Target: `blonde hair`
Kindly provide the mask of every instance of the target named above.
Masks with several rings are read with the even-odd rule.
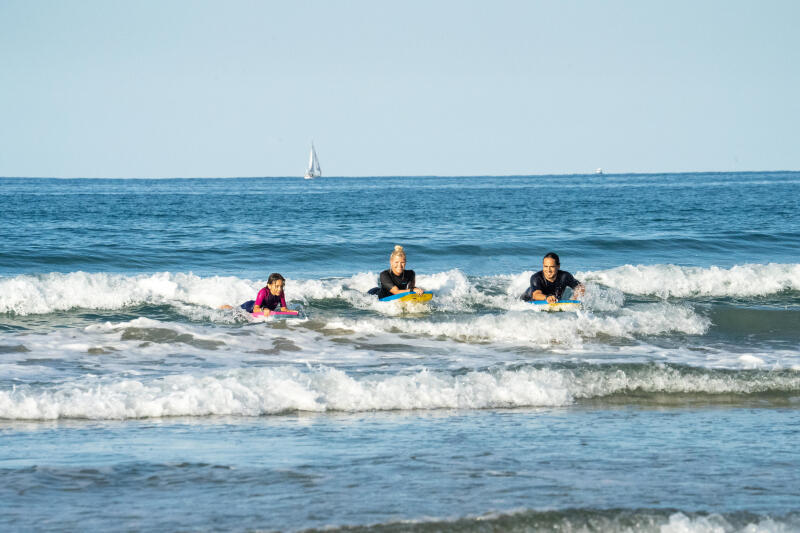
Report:
[[[390,256],[390,261],[394,259],[396,257],[401,255],[404,260],[406,257],[406,255],[402,246],[398,245],[395,245],[394,249]]]

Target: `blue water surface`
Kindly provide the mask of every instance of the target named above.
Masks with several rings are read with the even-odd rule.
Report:
[[[225,274],[246,275],[278,270],[299,278],[341,276],[383,268],[395,243],[408,249],[410,268],[434,272],[457,268],[469,274],[484,275],[532,269],[547,251],[556,250],[571,270],[598,269],[627,264],[667,263],[698,266],[795,261],[800,244],[797,200],[800,196],[800,172],[750,173],[424,178],[328,178],[311,181],[293,178],[108,180],[104,179],[0,179],[0,225],[2,232],[0,274],[85,271],[145,272],[162,271],[191,271],[201,275]]]
[[[0,531],[264,531],[344,528],[349,531],[800,531],[800,215],[800,172],[474,177],[147,179],[0,179]],[[589,287],[580,311],[542,313],[517,298],[547,251],[559,252],[564,269],[580,274]],[[365,294],[397,243],[407,248],[409,266],[436,295],[427,308],[390,309]],[[298,320],[256,320],[241,311],[219,307],[253,298],[270,271],[287,276],[287,298],[303,312]]]

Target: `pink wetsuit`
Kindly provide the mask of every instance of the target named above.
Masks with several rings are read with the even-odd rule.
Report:
[[[284,291],[281,291],[280,296],[274,296],[266,286],[258,292],[254,305],[262,308],[266,308],[272,311],[278,307],[278,303],[280,303],[280,307],[286,307],[286,304]]]

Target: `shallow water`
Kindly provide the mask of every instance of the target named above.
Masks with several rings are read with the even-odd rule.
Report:
[[[800,531],[800,454],[794,445],[800,431],[800,221],[797,214],[800,173],[780,173],[359,179],[99,180],[0,179],[0,467],[6,482],[0,490],[0,526],[13,530],[253,530],[358,527],[388,530],[776,531]],[[579,312],[547,313],[517,299],[549,250],[560,252],[563,267],[588,285],[583,307]],[[365,294],[387,263],[393,244],[405,245],[419,285],[437,294],[430,306],[383,305]],[[286,296],[302,318],[256,320],[218,306],[252,299],[272,270],[287,276]]]
[[[265,527],[284,529],[331,524],[388,523],[410,517],[449,519],[484,513],[488,509],[541,509],[591,513],[622,507],[670,518],[676,508],[701,513],[748,511],[753,514],[788,520],[787,511],[796,510],[800,478],[794,448],[798,410],[767,405],[763,407],[712,407],[671,409],[578,407],[553,409],[298,415],[254,418],[162,419],[127,422],[70,422],[5,424],[2,431],[11,451],[6,462],[2,497],[20,525],[34,526],[24,503],[38,499],[69,508],[58,524],[77,529],[118,519],[137,528],[213,529]],[[758,445],[744,445],[743,438],[756,440]]]

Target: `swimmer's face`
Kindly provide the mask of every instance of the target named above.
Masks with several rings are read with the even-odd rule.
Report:
[[[280,295],[280,294],[284,287],[285,283],[281,280],[276,280],[272,283],[267,285],[271,293],[276,296]]]
[[[558,272],[559,268],[556,263],[555,259],[548,257],[543,260],[543,268],[542,268],[544,276],[548,281],[554,281]]]
[[[406,261],[405,257],[399,255],[391,258],[390,263],[391,269],[394,274],[399,276],[403,273],[405,269]]]

